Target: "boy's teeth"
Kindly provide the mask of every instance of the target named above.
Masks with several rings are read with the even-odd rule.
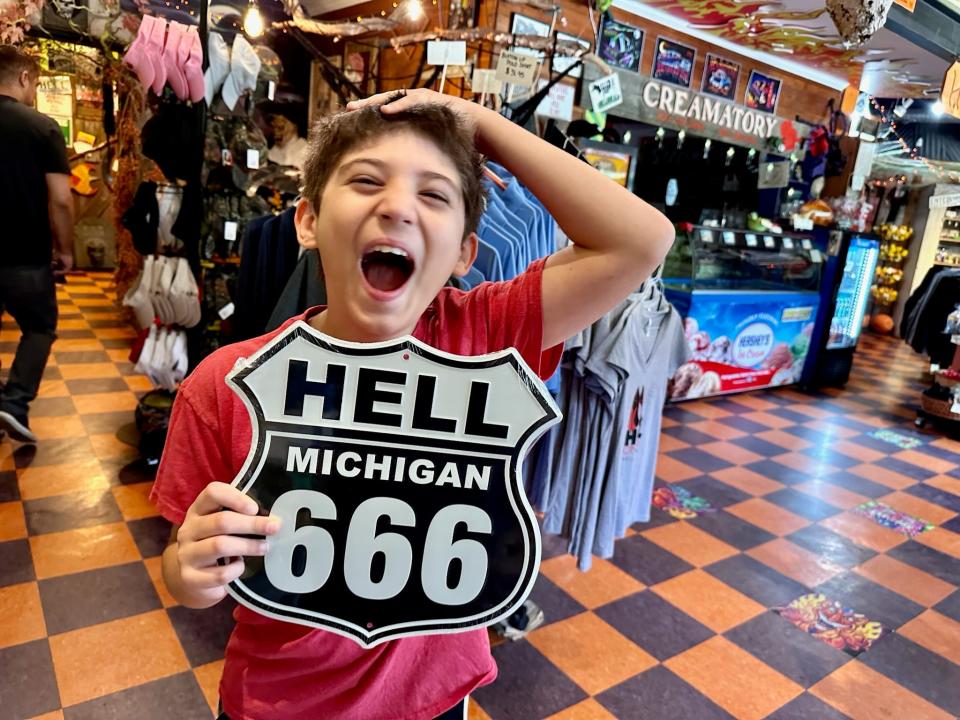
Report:
[[[381,252],[396,255],[403,257],[407,257],[408,255],[403,249],[391,246],[381,245],[377,245],[370,250],[373,252]]]

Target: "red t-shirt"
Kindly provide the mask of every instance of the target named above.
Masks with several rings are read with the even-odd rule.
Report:
[[[224,710],[234,720],[338,719],[361,720],[429,720],[451,708],[478,687],[493,682],[497,673],[485,628],[461,633],[397,639],[366,650],[351,640],[329,632],[274,620],[238,605],[234,613],[236,625],[228,643],[220,692]],[[150,498],[168,520],[181,525],[190,506],[209,481],[231,482],[244,464],[253,436],[249,414],[239,397],[223,381],[238,359],[250,356],[291,323],[311,317],[321,309],[313,308],[273,333],[219,349],[204,360],[181,386],[173,410],[166,446]],[[510,282],[486,283],[467,293],[445,287],[422,315],[412,335],[435,348],[460,355],[478,355],[515,347],[532,370],[542,378],[550,377],[559,362],[562,345],[542,353],[541,275],[545,261],[541,260]]]

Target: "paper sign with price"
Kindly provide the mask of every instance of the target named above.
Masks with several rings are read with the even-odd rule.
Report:
[[[253,439],[247,459],[233,485],[256,501],[263,512],[282,518],[280,532],[269,539],[266,556],[245,558],[245,573],[227,587],[231,595],[250,609],[274,619],[320,628],[348,637],[365,647],[403,636],[458,632],[492,624],[516,611],[532,589],[539,568],[540,542],[536,518],[524,495],[520,467],[529,448],[560,416],[546,389],[513,349],[478,357],[461,357],[440,352],[410,337],[377,344],[344,343],[324,335],[298,321],[231,372],[226,383],[242,398],[251,416]]]
[[[566,121],[572,120],[575,95],[575,86],[557,83],[550,88],[547,95],[537,107],[536,114],[545,117]],[[540,90],[546,85],[546,81],[541,80],[539,84]]]
[[[466,64],[466,43],[463,41],[429,41],[427,44],[428,64],[436,66],[449,65],[462,65]]]
[[[590,95],[594,111],[599,112],[605,112],[623,103],[623,96],[620,83],[619,75],[614,73],[590,83],[589,87]]]
[[[540,61],[537,57],[525,55],[509,51],[502,51],[499,57],[496,72],[496,79],[502,82],[525,87],[529,87],[533,85],[535,75]]]

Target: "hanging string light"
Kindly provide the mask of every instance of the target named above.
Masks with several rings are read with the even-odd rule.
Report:
[[[881,118],[881,122],[888,124],[903,152],[907,154],[911,160],[920,162],[937,175],[940,179],[955,183],[960,181],[960,175],[952,171],[945,171],[927,158],[921,154],[922,139],[918,139],[917,144],[911,147],[904,139],[898,130],[896,118],[889,117],[887,111],[873,96],[869,100],[871,106]]]

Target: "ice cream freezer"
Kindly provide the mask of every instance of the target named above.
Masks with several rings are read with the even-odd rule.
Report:
[[[799,383],[810,345],[820,298],[821,269],[825,258],[810,235],[763,234],[719,228],[686,225],[679,228],[677,240],[664,266],[663,279],[666,296],[685,320],[685,332],[692,359],[680,368],[670,382],[669,399],[682,400]]]

